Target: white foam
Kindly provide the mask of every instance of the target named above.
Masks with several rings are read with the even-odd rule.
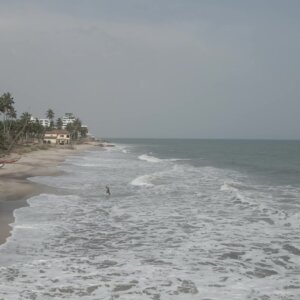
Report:
[[[151,175],[142,175],[144,176],[140,176],[131,181],[131,185],[136,186],[141,186],[150,187],[155,186],[150,182],[152,178],[151,179]]]
[[[107,145],[111,145],[111,143],[104,143],[104,144],[106,147],[102,148],[108,152],[121,152],[127,154],[130,147],[129,145],[125,145],[116,143],[115,144],[114,142],[112,147],[108,146],[108,148]]]
[[[58,195],[42,194],[29,200],[30,206],[15,210],[15,223],[12,235],[0,249],[0,299],[59,299],[80,300],[117,298],[122,299],[168,299],[172,300],[211,299],[233,300],[248,299],[299,299],[299,290],[286,287],[299,285],[300,256],[291,253],[296,251],[300,220],[299,210],[279,210],[283,202],[275,203],[279,194],[281,198],[287,193],[298,199],[295,189],[274,188],[272,191],[263,186],[248,186],[238,173],[211,167],[195,167],[183,164],[160,163],[156,164],[146,163],[121,151],[87,153],[88,158],[78,158],[63,167],[69,172],[55,179],[44,178],[44,182],[50,181],[50,186],[78,188],[62,192],[71,194]],[[256,205],[233,205],[232,198],[242,196]],[[262,269],[273,270],[271,276],[255,276],[254,273]],[[103,186],[110,185],[112,194],[111,198],[103,196]],[[76,162],[102,166],[98,168],[73,166]],[[271,191],[275,197],[270,197]]]
[[[168,162],[185,161],[191,160],[189,159],[182,158],[177,158],[161,159],[151,155],[145,154],[144,154],[137,157],[141,160],[142,160],[153,163]]]
[[[166,161],[176,162],[177,161],[188,161],[191,159],[183,158],[172,158],[168,159],[163,159]]]
[[[223,191],[236,192],[237,190],[237,189],[233,187],[228,183],[224,182],[225,183],[221,186],[220,190]]]
[[[140,155],[138,158],[141,160],[142,160],[153,163],[158,163],[162,161],[162,160],[156,157],[148,155],[149,154],[142,154],[144,155]]]

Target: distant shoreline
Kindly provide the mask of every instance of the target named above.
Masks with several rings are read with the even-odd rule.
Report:
[[[2,168],[0,170],[0,245],[6,242],[7,238],[10,236],[12,228],[9,224],[14,223],[14,217],[13,213],[15,209],[28,205],[26,200],[31,197],[39,194],[47,188],[43,186],[30,181],[27,178],[35,176],[54,176],[63,173],[56,168],[68,156],[75,155],[99,145],[97,142],[90,142],[85,144],[74,145],[74,149],[70,149],[62,147],[54,147],[47,150],[41,150],[23,154],[21,159],[17,163],[11,164],[7,164]]]

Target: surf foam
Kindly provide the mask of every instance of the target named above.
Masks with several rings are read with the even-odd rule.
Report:
[[[141,160],[142,160],[153,163],[158,163],[162,161],[162,160],[158,158],[147,154],[142,154],[144,155],[140,155],[138,158]]]

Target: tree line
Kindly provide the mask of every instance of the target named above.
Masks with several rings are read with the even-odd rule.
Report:
[[[34,140],[41,142],[46,131],[56,129],[62,129],[63,125],[63,122],[61,118],[57,118],[55,122],[55,115],[53,109],[47,109],[46,116],[50,121],[49,127],[45,127],[40,123],[38,119],[31,120],[31,114],[27,112],[23,112],[18,118],[16,112],[14,99],[8,91],[0,96],[0,150],[7,152],[11,151],[15,145],[27,143]],[[80,119],[74,117],[73,123],[68,123],[65,129],[70,133],[71,139],[76,140],[80,137],[86,137],[88,132],[87,128],[82,126]],[[67,113],[68,117],[73,117],[73,113]]]

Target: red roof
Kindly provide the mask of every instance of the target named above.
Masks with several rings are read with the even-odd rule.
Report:
[[[69,134],[69,132],[65,130],[53,130],[49,131],[46,131],[45,134]]]

